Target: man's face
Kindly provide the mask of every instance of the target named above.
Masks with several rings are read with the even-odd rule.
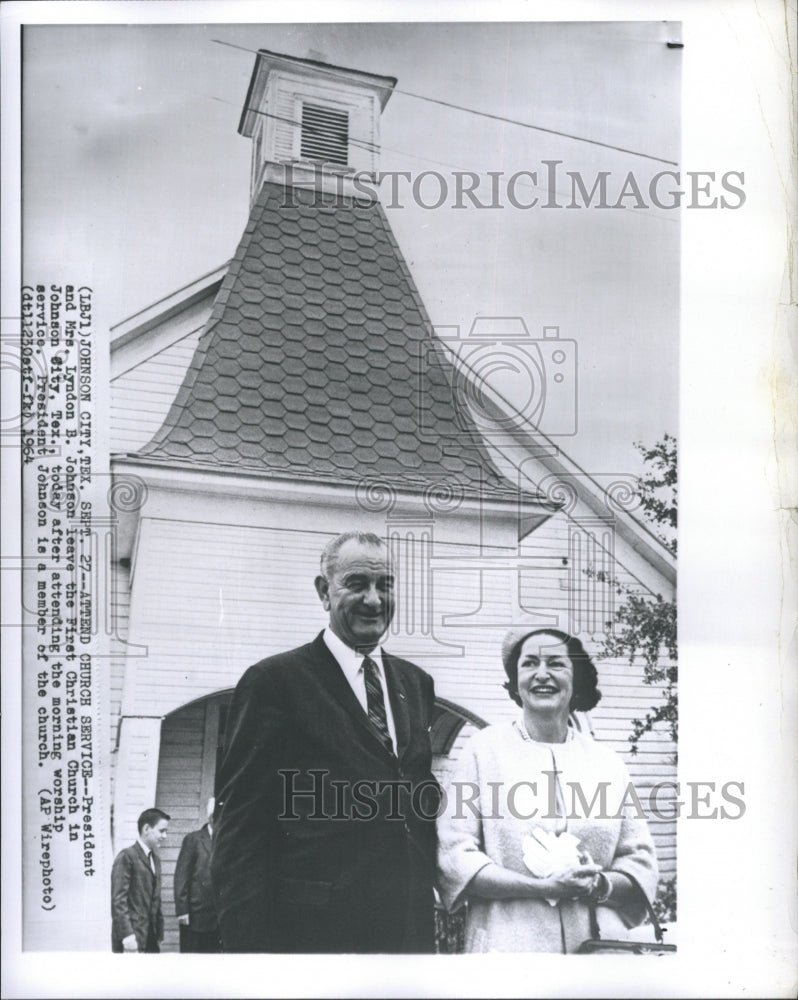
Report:
[[[362,652],[371,652],[387,630],[394,614],[394,577],[389,568],[386,548],[365,544],[351,538],[338,550],[327,579],[321,576],[316,578],[316,588],[324,607],[329,613],[329,623],[333,632],[347,645]]]
[[[145,824],[142,829],[141,838],[142,842],[151,850],[158,850],[165,840],[168,832],[168,821],[164,819],[160,819],[156,825],[152,826]]]

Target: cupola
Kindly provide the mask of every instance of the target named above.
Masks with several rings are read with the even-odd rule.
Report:
[[[379,164],[379,118],[396,84],[395,78],[334,66],[317,60],[300,58],[259,50],[239,126],[239,133],[252,139],[251,202],[255,200],[264,182],[331,190],[338,194],[352,194],[351,179],[357,173],[373,179]]]

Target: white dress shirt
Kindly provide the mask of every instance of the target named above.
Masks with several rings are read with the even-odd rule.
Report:
[[[155,863],[151,849],[142,841],[140,837],[137,837],[137,842],[146,855],[149,865],[151,870],[155,873]]]
[[[347,646],[328,626],[323,633],[324,642],[340,666],[349,684],[362,707],[368,716],[368,705],[363,667],[364,654],[359,653]],[[377,645],[370,655],[377,668],[377,674],[382,689],[385,706],[387,726],[395,754],[397,747],[396,734],[390,699],[387,686],[382,656],[382,647]]]

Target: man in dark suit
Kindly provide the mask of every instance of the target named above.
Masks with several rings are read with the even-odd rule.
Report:
[[[379,644],[394,614],[393,577],[385,544],[377,535],[349,532],[331,541],[325,549],[315,587],[329,618],[329,626],[310,644],[259,662],[244,674],[236,689],[229,716],[227,744],[217,783],[217,811],[212,857],[212,873],[224,950],[241,952],[368,953],[430,952],[434,950],[433,880],[436,844],[435,821],[440,792],[431,772],[430,728],[434,703],[433,680],[414,664],[386,653]]]
[[[214,798],[210,798],[206,806],[207,822],[202,828],[187,834],[183,840],[177,862],[174,877],[175,910],[179,926],[181,953],[216,953],[221,951],[221,946],[210,878],[210,863],[213,827]]]
[[[145,952],[158,953],[164,930],[161,900],[161,864],[158,851],[167,836],[169,816],[159,808],[151,808],[144,811],[138,818],[138,840],[132,845],[122,850],[114,860],[111,876],[112,894],[112,949],[114,953]]]

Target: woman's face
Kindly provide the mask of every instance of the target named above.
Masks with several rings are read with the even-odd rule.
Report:
[[[568,715],[573,694],[574,669],[565,644],[557,641],[555,637],[543,634],[530,637],[522,645],[518,662],[518,690],[524,708],[535,712]]]

